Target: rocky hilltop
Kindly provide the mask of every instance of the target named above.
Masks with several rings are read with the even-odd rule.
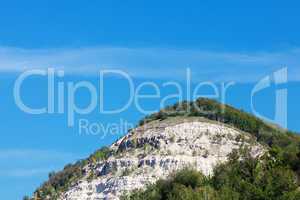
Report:
[[[121,195],[134,189],[141,188],[150,183],[153,183],[161,178],[165,178],[176,171],[186,167],[191,167],[202,172],[203,174],[208,175],[212,173],[214,167],[219,163],[225,162],[228,156],[233,150],[237,150],[242,147],[248,147],[253,156],[261,155],[264,149],[261,145],[257,143],[251,135],[240,131],[228,126],[199,118],[193,118],[175,117],[160,121],[154,121],[131,130],[128,134],[119,140],[110,147],[111,155],[104,161],[99,161],[84,167],[86,175],[61,195],[61,199],[68,200],[91,199],[118,199]],[[90,175],[94,173],[94,179],[88,180]]]
[[[105,147],[97,151],[88,158],[66,166],[62,171],[49,175],[49,180],[36,190],[32,199],[86,200],[107,199],[118,199],[136,189],[142,189],[160,179],[166,179],[181,169],[186,168],[193,169],[207,176],[212,175],[216,166],[227,161],[230,154],[239,152],[246,149],[251,157],[258,159],[272,148],[270,155],[276,155],[276,158],[268,159],[275,162],[281,151],[287,153],[286,159],[279,157],[284,166],[298,173],[298,161],[300,157],[300,140],[298,136],[290,132],[285,132],[266,123],[255,117],[244,112],[211,100],[200,99],[196,102],[185,102],[169,107],[142,120],[139,125],[109,147]],[[194,103],[196,103],[200,111],[193,108]],[[286,151],[287,147],[295,149]],[[290,158],[296,159],[290,163]],[[270,163],[272,167],[277,165]],[[190,106],[189,111],[185,109]]]

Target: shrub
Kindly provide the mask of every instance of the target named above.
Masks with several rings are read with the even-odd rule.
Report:
[[[139,190],[134,192],[130,195],[123,197],[123,199],[129,199],[140,200],[144,199],[167,200],[202,200],[206,199],[217,200],[266,200],[270,199],[289,200],[298,200],[300,196],[300,192],[296,181],[297,177],[295,173],[283,164],[279,163],[275,165],[268,161],[279,158],[277,156],[273,157],[266,156],[265,159],[261,160],[252,158],[249,154],[242,154],[242,160],[235,156],[232,156],[228,162],[220,165],[215,168],[213,176],[207,178],[199,172],[193,170],[187,169],[180,171],[169,179],[165,180],[160,180],[155,184],[148,187],[144,190]]]

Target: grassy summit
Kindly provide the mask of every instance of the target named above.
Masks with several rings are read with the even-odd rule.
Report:
[[[285,130],[275,125],[267,123],[256,117],[252,115],[241,110],[236,109],[228,105],[220,104],[219,102],[209,99],[201,98],[193,102],[189,102],[185,101],[166,108],[156,113],[150,115],[141,120],[139,124],[144,124],[154,120],[164,119],[169,117],[178,116],[194,116],[203,117],[212,120],[218,121],[232,126],[236,128],[249,133],[256,137],[259,142],[266,144],[270,146],[279,146],[284,147],[295,144],[300,142],[300,137],[296,134]]]

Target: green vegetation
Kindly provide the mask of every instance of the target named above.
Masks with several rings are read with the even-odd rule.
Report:
[[[92,154],[89,158],[79,161],[74,164],[70,164],[66,165],[62,171],[56,173],[54,172],[49,173],[49,179],[39,188],[35,191],[33,199],[38,200],[36,199],[48,200],[46,199],[53,200],[54,200],[58,198],[60,193],[67,190],[68,188],[74,184],[85,175],[86,171],[85,173],[84,167],[88,164],[94,163],[97,161],[104,160],[108,158],[111,153],[112,153],[110,149],[106,147],[104,147]],[[89,180],[93,179],[96,175],[94,174],[89,174],[88,179]]]
[[[214,176],[209,178],[205,181],[199,182],[199,186],[195,188],[188,184],[178,181],[177,175],[169,180],[160,180],[157,184],[149,186],[145,191],[136,191],[132,195],[124,197],[126,199],[131,199],[135,200],[140,199],[153,199],[157,200],[162,199],[172,199],[176,200],[185,199],[196,199],[227,200],[244,199],[271,200],[275,199],[284,200],[300,200],[300,139],[299,135],[264,122],[258,118],[245,112],[209,99],[199,99],[194,102],[184,102],[176,104],[151,115],[140,121],[140,125],[156,120],[162,120],[169,117],[180,116],[198,116],[228,124],[238,129],[252,134],[260,144],[270,146],[269,156],[265,156],[263,160],[254,159],[247,155],[242,161],[233,155],[228,163],[219,166],[215,169]],[[183,173],[190,173],[187,177],[191,175],[198,177],[203,175],[195,175],[196,172],[191,172],[187,170]],[[236,138],[239,141],[244,138]]]
[[[49,180],[43,184],[40,188],[36,190],[34,199],[57,199],[59,194],[59,192],[64,191],[69,187],[77,180],[81,178],[83,176],[84,172],[82,168],[85,164],[85,161],[79,161],[74,164],[70,164],[66,165],[62,171],[55,173],[53,173],[53,172],[49,174]]]
[[[156,183],[147,187],[146,190],[137,190],[130,194],[121,198],[125,200],[204,200],[208,199],[213,200],[295,200],[300,200],[300,193],[297,176],[291,169],[290,166],[283,162],[278,162],[281,158],[281,154],[275,153],[270,155],[266,155],[262,160],[255,159],[245,153],[241,160],[236,152],[230,156],[230,161],[215,168],[213,177],[206,177],[199,172],[189,169],[184,169],[166,180],[160,180]]]
[[[287,131],[266,123],[250,114],[227,105],[223,105],[215,101],[207,99],[199,99],[194,102],[182,102],[166,108],[157,113],[148,116],[140,122],[140,125],[156,120],[162,120],[170,117],[181,116],[187,116],[201,117],[225,123],[243,131],[250,133],[259,143],[269,146],[270,150],[270,157],[266,156],[262,162],[248,157],[242,161],[237,159],[233,156],[229,162],[216,168],[214,177],[206,178],[197,172],[186,170],[178,174],[171,179],[167,180],[160,180],[157,184],[149,186],[145,192],[138,191],[125,198],[134,199],[179,199],[217,199],[255,199],[259,200],[272,199],[300,199],[299,192],[300,168],[300,138],[297,134]],[[109,148],[104,147],[93,154],[88,158],[66,166],[62,171],[49,174],[49,180],[36,190],[34,199],[47,199],[52,200],[57,199],[58,195],[74,184],[85,175],[84,166],[106,159],[113,153]],[[239,141],[244,138],[235,138]],[[91,173],[90,178],[95,176]]]
[[[275,145],[280,146],[287,146],[291,144],[298,143],[300,142],[300,137],[291,132],[287,131],[266,123],[260,119],[252,115],[241,110],[236,109],[228,105],[220,104],[219,102],[209,99],[201,98],[193,102],[189,102],[185,101],[166,108],[156,113],[150,115],[141,120],[139,124],[142,125],[149,122],[156,120],[162,120],[168,117],[181,116],[190,116],[203,117],[208,119],[225,123],[231,125],[236,128],[243,131],[250,133],[257,138],[257,141],[271,146]]]
[[[93,153],[88,159],[89,161],[94,163],[98,161],[105,160],[113,153],[108,147],[104,147],[100,149]]]
[[[25,197],[24,195],[23,200],[30,200],[30,197],[26,196]]]

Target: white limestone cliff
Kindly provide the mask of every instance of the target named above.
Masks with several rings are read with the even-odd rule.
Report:
[[[248,147],[252,156],[260,156],[265,151],[264,147],[257,143],[251,135],[228,126],[221,123],[213,122],[200,118],[183,118],[178,117],[160,121],[155,121],[136,128],[132,130],[125,136],[119,140],[110,147],[115,153],[106,160],[85,166],[86,176],[75,184],[66,192],[62,194],[60,199],[65,200],[89,200],[112,199],[119,199],[120,196],[135,189],[143,188],[148,184],[153,183],[161,178],[165,178],[176,171],[186,167],[191,167],[200,171],[206,175],[212,174],[215,166],[219,163],[227,162],[228,156],[233,150],[237,150],[242,147]],[[96,175],[92,180],[88,177],[91,173]]]

